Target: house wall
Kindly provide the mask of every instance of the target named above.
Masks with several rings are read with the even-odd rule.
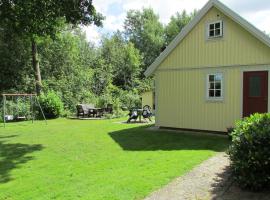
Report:
[[[250,70],[268,70],[270,65],[270,48],[266,46],[237,24],[214,8],[212,8],[183,40],[160,65],[155,73],[156,96],[157,100],[156,111],[156,125],[159,126],[218,131],[226,131],[226,128],[234,125],[235,121],[241,118],[242,114],[242,77],[243,71]],[[213,73],[215,72],[222,72],[224,77],[224,97],[223,101],[208,101],[206,98],[206,78],[208,73]],[[219,40],[206,40],[206,24],[213,21],[222,19],[224,24],[224,37]]]
[[[270,63],[270,48],[265,45],[229,18],[225,16],[215,8],[212,8],[193,29],[186,37],[171,53],[160,65],[157,70],[160,70],[186,68],[211,67],[228,66],[249,65]],[[224,26],[224,37],[221,39],[216,39],[212,40],[206,39],[206,24],[220,19],[223,20]],[[217,17],[218,14],[221,17]]]
[[[146,105],[152,106],[151,107],[153,110],[153,102],[154,104],[153,99],[153,92],[151,91],[147,91],[149,92],[145,92],[141,95],[142,97],[142,107]]]

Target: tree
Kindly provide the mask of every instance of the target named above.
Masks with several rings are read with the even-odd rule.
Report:
[[[133,43],[124,40],[122,35],[118,30],[112,37],[108,38],[104,38],[102,44],[102,57],[104,58],[106,65],[110,66],[113,75],[112,80],[115,85],[125,90],[131,89],[135,87],[135,83],[138,78],[140,71],[141,60],[141,56],[138,49],[135,48]]]
[[[103,16],[97,12],[92,4],[92,0],[61,0],[63,1],[51,0],[42,1],[38,0],[25,0],[21,1],[11,0],[0,0],[0,25],[5,25],[14,32],[30,40],[32,45],[32,65],[35,73],[36,89],[37,94],[39,95],[42,87],[37,45],[39,38],[44,38],[49,37],[54,38],[65,23],[70,23],[74,25],[88,25],[93,23],[98,26],[102,25]]]
[[[54,40],[48,40],[39,44],[39,54],[41,59],[40,63],[42,67],[41,72],[43,76],[43,91],[47,92],[48,91],[53,90],[59,94],[62,98],[62,100],[67,108],[72,110],[78,102],[93,102],[92,82],[94,74],[94,69],[97,55],[95,47],[88,42],[87,41],[84,33],[82,33],[80,29],[72,29],[68,28],[56,36]]]
[[[0,77],[0,93],[9,91],[12,92],[19,90],[26,92],[30,92],[34,85],[28,85],[29,82],[33,77],[31,72],[29,77],[29,71],[32,72],[31,64],[29,63],[30,49],[23,48],[30,43],[26,42],[28,41],[23,40],[4,27],[2,26],[0,29],[0,72],[1,70]]]
[[[135,48],[139,49],[139,50],[143,57],[143,63],[141,71],[141,77],[143,77],[143,73],[149,65],[150,66],[157,56],[159,55],[164,44],[164,30],[163,26],[159,21],[159,16],[154,13],[153,9],[149,8],[145,8],[141,11],[137,10],[132,10],[128,11],[127,16],[124,22],[125,34],[127,38],[130,42],[134,43]]]
[[[114,78],[113,80],[115,85],[125,90],[129,90],[134,89],[135,85],[137,81],[140,70],[141,61],[141,57],[139,52],[140,51],[135,48],[133,43],[129,42],[125,44],[121,50],[121,57],[119,60],[119,64],[117,64],[114,68]]]
[[[106,92],[108,86],[110,85],[112,77],[112,72],[111,74],[108,70],[108,66],[102,57],[99,57],[96,61],[94,71],[91,87],[92,85],[92,91],[93,91],[95,95],[100,96]]]
[[[168,24],[165,28],[165,41],[167,46],[175,37],[176,37],[178,33],[180,33],[183,28],[187,25],[192,18],[196,15],[197,11],[195,9],[192,13],[188,14],[187,14],[185,10],[181,13],[177,12],[175,15],[170,18],[170,22]]]

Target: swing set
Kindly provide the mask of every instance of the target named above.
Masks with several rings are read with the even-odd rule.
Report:
[[[4,127],[5,127],[7,122],[16,121],[22,121],[31,119],[32,123],[34,122],[35,118],[35,106],[36,104],[42,114],[43,120],[44,118],[46,125],[47,123],[46,118],[39,102],[36,94],[2,94],[3,102],[3,119]],[[28,99],[28,105],[26,102]],[[15,100],[15,105],[14,103]]]

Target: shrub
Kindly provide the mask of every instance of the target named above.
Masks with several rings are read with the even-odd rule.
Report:
[[[98,100],[97,105],[98,107],[103,108],[107,107],[107,105],[112,103],[112,101],[113,101],[111,96],[109,95],[111,94],[104,94],[100,96]]]
[[[128,91],[130,92],[126,91],[125,91],[120,98],[120,100],[122,103],[122,107],[127,107],[129,109],[136,107],[136,108],[140,108],[141,106],[140,96],[134,92]]]
[[[63,112],[64,108],[64,107],[63,103],[58,95],[53,91],[49,91],[47,94],[43,93],[39,96],[39,101],[42,108],[44,112],[46,118],[51,119],[60,117]],[[41,113],[39,111],[39,117],[41,117]]]
[[[257,191],[269,186],[270,180],[270,114],[255,114],[247,118],[243,119],[243,120],[236,123],[236,127],[231,135],[232,135],[232,143],[228,151],[231,160],[231,164],[233,171],[235,180],[239,183],[240,187]]]

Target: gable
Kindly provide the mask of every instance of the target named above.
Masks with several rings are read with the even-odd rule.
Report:
[[[261,64],[270,63],[270,38],[257,29],[217,0],[210,0],[194,19],[192,20],[160,55],[150,67],[146,70],[145,75],[148,76],[152,74],[156,69],[175,68],[206,67],[228,66],[235,65]],[[208,40],[206,36],[206,25],[210,22],[216,21],[217,20],[222,20],[224,24],[224,36],[222,39]]]
[[[270,48],[264,44],[239,25],[222,13],[217,9],[213,7],[189,33],[163,61],[159,66],[159,69],[173,68],[185,68],[210,67],[225,66],[238,65],[261,64],[270,63]],[[217,21],[222,19],[224,27],[224,35],[222,38],[214,39],[208,39],[206,35],[207,28],[206,27],[209,22]]]

